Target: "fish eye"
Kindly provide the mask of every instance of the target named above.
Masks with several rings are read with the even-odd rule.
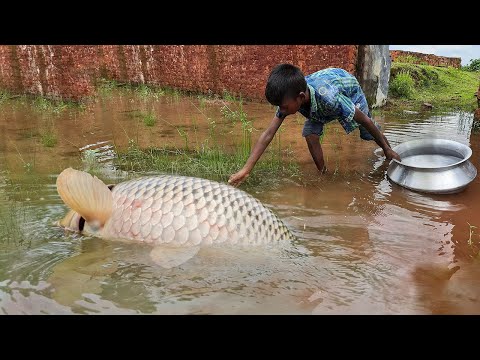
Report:
[[[78,228],[80,232],[83,231],[85,224],[85,219],[82,217],[80,217],[79,221]]]

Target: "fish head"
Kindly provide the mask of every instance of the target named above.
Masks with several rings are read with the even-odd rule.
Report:
[[[87,223],[83,217],[77,212],[71,209],[65,216],[64,218],[56,222],[55,225],[61,227],[66,230],[76,232],[83,233],[91,235],[94,235],[100,232],[103,227],[96,223],[95,222],[91,223]]]
[[[85,222],[85,220],[80,214],[73,210],[70,210],[65,216],[64,218],[56,222],[55,225],[59,226],[65,229],[66,230],[68,230],[76,232],[82,232],[84,228]]]

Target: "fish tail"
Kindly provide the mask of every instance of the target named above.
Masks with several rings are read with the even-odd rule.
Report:
[[[61,172],[56,181],[58,193],[66,205],[78,213],[89,223],[98,223],[99,226],[103,226],[110,217],[112,212],[113,198],[111,191],[100,179],[85,172],[76,170],[71,168],[67,168]]]

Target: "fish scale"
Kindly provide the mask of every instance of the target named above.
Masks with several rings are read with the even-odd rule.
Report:
[[[293,235],[282,221],[270,210],[249,194],[232,186],[208,180],[184,176],[160,175],[134,179],[115,185],[112,190],[113,200],[113,211],[102,232],[103,237],[115,237],[146,242],[156,245],[166,244],[178,246],[206,244],[261,244],[291,240]]]

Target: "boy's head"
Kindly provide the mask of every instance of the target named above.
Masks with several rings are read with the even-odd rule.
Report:
[[[279,106],[280,110],[285,116],[297,112],[302,104],[306,97],[307,84],[303,72],[297,67],[290,64],[279,64],[273,68],[268,78],[265,90],[265,95],[269,103],[273,105]]]

